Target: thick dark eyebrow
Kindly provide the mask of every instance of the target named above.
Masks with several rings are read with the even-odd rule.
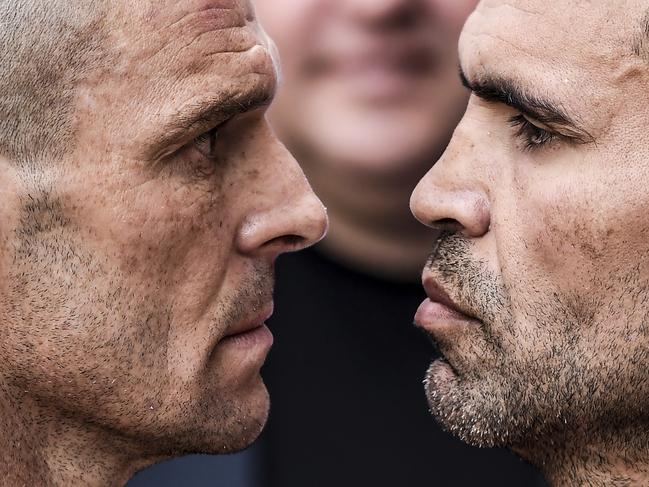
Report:
[[[482,76],[477,80],[469,80],[460,66],[459,73],[462,84],[480,98],[486,101],[505,104],[534,119],[551,127],[555,127],[562,131],[567,132],[566,135],[574,139],[585,143],[593,141],[593,137],[562,109],[554,103],[537,96],[527,93],[510,80],[486,76]]]

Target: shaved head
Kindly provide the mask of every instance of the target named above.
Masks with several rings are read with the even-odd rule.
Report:
[[[263,324],[272,311],[273,264],[278,255],[317,242],[326,230],[326,214],[294,159],[276,139],[264,116],[278,82],[272,47],[256,21],[251,2],[243,0],[0,0],[0,162],[0,246],[0,485],[124,485],[135,471],[168,457],[188,453],[224,453],[245,448],[258,436],[266,420],[270,400],[259,371],[272,343],[272,334]]]
[[[55,159],[69,151],[73,138],[74,125],[72,104],[76,82],[99,62],[103,18],[104,20],[102,1],[40,0],[0,0],[0,155],[20,164],[29,164],[45,158]]]

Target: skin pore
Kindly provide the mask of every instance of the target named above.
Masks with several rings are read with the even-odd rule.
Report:
[[[420,313],[420,325],[430,332],[444,358],[431,364],[425,386],[433,415],[450,431],[475,446],[507,446],[540,468],[553,486],[637,486],[649,484],[649,384],[645,370],[649,357],[649,262],[642,257],[649,251],[648,143],[645,134],[649,116],[645,95],[649,86],[649,64],[637,54],[649,2],[635,1],[554,4],[537,0],[513,1],[482,1],[462,32],[459,50],[464,82],[473,92],[466,113],[444,155],[419,184],[410,203],[417,219],[441,231],[422,277],[432,301],[451,303],[455,310],[449,319],[436,321]]]
[[[265,109],[274,96],[277,69],[267,37],[257,25],[250,2],[240,0],[191,0],[184,2],[110,2],[101,13],[101,62],[89,66],[64,92],[72,95],[69,122],[62,132],[72,134],[64,151],[43,149],[22,158],[3,146],[0,158],[0,243],[0,320],[2,324],[0,384],[0,485],[123,485],[135,471],[161,459],[192,452],[219,453],[243,449],[257,437],[266,420],[269,396],[258,373],[273,339],[261,324],[272,312],[273,264],[278,254],[311,245],[323,236],[327,223],[325,212],[295,161],[273,135],[265,118]]]
[[[270,112],[273,127],[300,162],[315,190],[327,207],[332,226],[321,247],[328,254],[356,269],[395,280],[415,280],[430,247],[431,231],[417,224],[409,212],[407,202],[412,190],[430,165],[441,153],[466,103],[466,94],[457,83],[457,41],[462,23],[475,5],[475,0],[304,0],[297,3],[291,0],[257,0],[257,5],[261,22],[276,42],[282,55],[282,87]]]

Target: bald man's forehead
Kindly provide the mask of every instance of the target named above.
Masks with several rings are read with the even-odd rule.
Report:
[[[465,29],[467,33],[500,40],[504,44],[508,44],[512,50],[524,51],[531,56],[536,56],[545,61],[558,61],[569,58],[575,61],[581,59],[588,62],[593,58],[602,59],[612,56],[629,56],[632,51],[632,42],[641,27],[642,20],[649,5],[649,1],[623,0],[613,2],[604,0],[584,2],[573,2],[533,0],[483,0],[469,20]]]
[[[639,94],[646,86],[630,82],[642,71],[646,73],[648,65],[634,54],[633,42],[641,28],[641,22],[649,2],[629,1],[612,2],[602,0],[587,2],[567,2],[532,0],[504,1],[500,0],[483,0],[467,22],[460,41],[460,56],[463,69],[469,79],[486,76],[500,78],[514,82],[527,92],[557,100],[567,113],[579,114],[584,121],[592,120],[591,131],[604,130],[612,101],[620,100],[623,90],[636,90]]]
[[[567,2],[554,0],[482,0],[472,17],[473,25],[487,35],[492,35],[513,41],[522,48],[530,48],[530,53],[546,49],[551,56],[563,50],[565,54],[576,56],[586,54],[609,54],[628,55],[649,11],[649,0],[599,0],[578,2],[574,1]]]

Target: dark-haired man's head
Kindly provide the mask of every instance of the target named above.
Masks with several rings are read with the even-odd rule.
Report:
[[[474,94],[446,152],[415,190],[410,204],[419,220],[441,231],[422,278],[430,299],[419,308],[416,321],[433,336],[443,356],[428,371],[426,388],[432,412],[444,426],[469,443],[481,446],[508,446],[540,467],[554,485],[647,485],[649,481],[649,382],[647,372],[649,360],[649,192],[649,144],[645,133],[649,122],[649,65],[645,55],[647,1],[546,2],[535,0],[509,2],[483,1],[465,25],[459,48],[463,81]]]
[[[0,292],[0,412],[0,475],[5,485],[100,485],[124,482],[134,470],[164,457],[189,452],[228,452],[246,447],[261,431],[268,409],[267,394],[258,372],[273,338],[262,324],[272,311],[273,263],[278,254],[307,246],[322,237],[327,217],[296,163],[274,137],[265,120],[265,109],[275,93],[276,67],[267,38],[257,25],[251,5],[245,0],[214,0],[117,2],[0,1]]]

